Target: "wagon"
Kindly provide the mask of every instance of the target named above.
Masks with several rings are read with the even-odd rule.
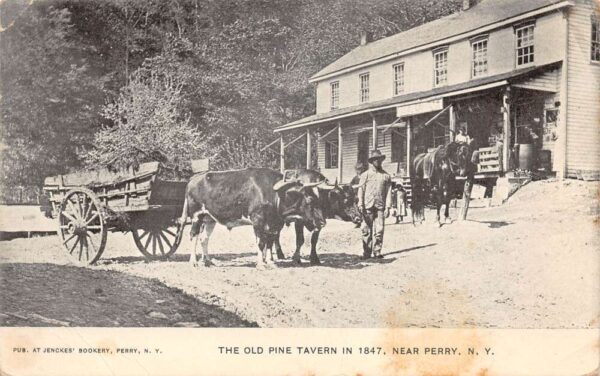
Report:
[[[181,241],[185,220],[180,220],[184,204],[186,181],[161,178],[162,172],[158,162],[143,163],[137,168],[131,168],[114,171],[103,169],[46,177],[43,188],[48,200],[47,215],[56,219],[58,227],[57,232],[64,248],[73,260],[79,264],[93,264],[100,258],[106,246],[108,232],[131,232],[135,243],[140,252],[149,260],[165,259],[175,253]]]

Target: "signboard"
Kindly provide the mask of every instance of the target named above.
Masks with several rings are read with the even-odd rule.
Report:
[[[403,117],[425,113],[443,110],[443,99],[442,98],[438,99],[424,102],[420,102],[402,106],[397,106],[397,117]]]

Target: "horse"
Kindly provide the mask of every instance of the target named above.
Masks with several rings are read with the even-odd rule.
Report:
[[[411,208],[413,225],[416,217],[422,222],[424,218],[424,208],[431,200],[435,204],[437,225],[441,227],[440,212],[441,207],[445,204],[445,223],[451,222],[449,215],[449,204],[455,193],[455,176],[463,177],[473,171],[470,161],[471,153],[471,144],[451,142],[445,145],[441,145],[429,152],[420,154],[415,157],[411,165],[411,175],[413,187]]]

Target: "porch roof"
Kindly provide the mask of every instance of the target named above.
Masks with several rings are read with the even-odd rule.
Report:
[[[347,118],[352,116],[395,107],[408,102],[436,99],[458,95],[468,92],[484,90],[509,84],[520,79],[528,77],[536,73],[557,68],[561,65],[562,60],[542,65],[523,68],[504,73],[472,80],[453,85],[435,88],[430,90],[410,93],[382,100],[339,109],[324,113],[316,114],[297,120],[275,128],[273,132],[280,132]]]

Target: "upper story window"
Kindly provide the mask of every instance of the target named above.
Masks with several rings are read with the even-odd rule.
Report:
[[[400,63],[393,66],[394,75],[393,92],[394,95],[398,95],[404,91],[404,63]]]
[[[447,83],[447,72],[448,50],[444,49],[436,52],[434,52],[434,85],[439,86],[443,85]]]
[[[362,74],[359,76],[360,82],[360,103],[364,103],[369,101],[369,73],[364,73],[366,74]]]
[[[516,65],[519,66],[529,64],[534,62],[534,29],[535,25],[529,23],[529,25],[517,28],[515,29],[516,37]]]
[[[329,109],[334,110],[339,108],[339,81],[335,81],[337,82],[333,82],[330,84],[331,96],[331,105]]]
[[[592,18],[591,29],[591,60],[596,62],[600,62],[600,19],[594,17]]]
[[[476,77],[485,76],[488,70],[488,58],[487,51],[488,39],[481,39],[476,41],[472,42],[472,66],[471,73],[472,77]]]

